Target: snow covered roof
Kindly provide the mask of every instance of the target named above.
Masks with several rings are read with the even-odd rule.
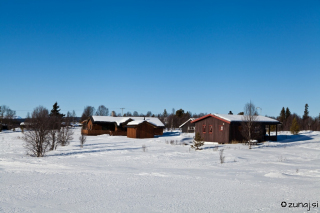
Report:
[[[138,125],[146,121],[144,120],[134,120],[136,121],[132,121],[127,124],[128,126],[131,125]]]
[[[213,114],[216,116],[228,121],[233,122],[242,122],[244,117],[243,115],[237,115],[221,114]],[[277,122],[280,123],[279,121],[268,117],[262,116],[257,116],[255,120],[256,122],[260,122],[269,123],[267,122],[273,123]]]
[[[229,123],[234,122],[242,122],[244,118],[244,116],[242,115],[238,115],[220,114],[209,114],[202,117],[192,121],[192,123],[196,122],[203,119],[211,116],[216,118],[221,119]],[[257,116],[254,122],[271,123],[276,124],[280,124],[280,122],[279,121],[268,117],[262,116]]]
[[[144,120],[147,121],[152,124],[158,127],[164,127],[164,124],[156,117],[121,117],[103,116],[92,116],[93,122],[116,122],[118,126],[122,123],[123,123],[129,120],[130,119],[134,120],[132,121],[131,121],[127,124],[133,125],[135,125],[133,124],[130,123],[133,121],[142,123]]]
[[[190,121],[196,120],[194,119],[196,118],[191,118],[189,119],[185,122],[178,127],[180,128],[184,126],[184,125]]]
[[[136,121],[131,121],[126,125],[129,126],[135,126],[140,124],[144,122],[150,123],[152,126],[156,126],[154,124],[146,120],[134,120]]]

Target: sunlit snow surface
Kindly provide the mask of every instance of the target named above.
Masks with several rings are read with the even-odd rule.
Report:
[[[303,132],[296,136],[291,135],[286,132],[280,132],[279,142],[269,142],[256,146],[249,150],[247,146],[240,144],[219,145],[211,143],[205,145],[204,150],[196,151],[190,149],[190,145],[182,144],[191,144],[193,135],[176,132],[166,132],[163,136],[150,139],[132,139],[122,136],[89,136],[85,145],[81,149],[79,143],[80,129],[76,127],[73,141],[67,147],[58,147],[56,151],[47,152],[46,157],[38,158],[27,155],[22,138],[22,132],[0,132],[0,212],[286,212],[290,210],[296,212],[307,212],[307,208],[295,208],[281,207],[281,202],[293,203],[304,202],[320,202],[320,132]],[[219,158],[220,149],[224,149],[225,163],[221,164]],[[311,208],[311,212],[319,212],[320,208]],[[143,145],[147,146],[145,152],[141,149]]]

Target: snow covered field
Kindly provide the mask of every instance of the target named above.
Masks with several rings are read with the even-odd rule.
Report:
[[[179,145],[192,142],[192,134],[181,134],[177,132],[167,132],[161,137],[150,139],[131,139],[121,136],[89,136],[86,143],[81,150],[78,139],[81,132],[78,127],[75,131],[74,140],[66,147],[60,147],[55,151],[48,152],[46,157],[41,158],[31,157],[26,154],[21,138],[23,134],[19,132],[0,132],[0,212],[289,212],[308,212],[308,207],[289,208],[289,203],[311,203],[310,212],[320,212],[320,132],[303,132],[296,136],[281,134],[278,142],[267,142],[262,145],[254,146],[252,150],[241,144],[230,144],[224,145],[206,144],[204,150],[198,151],[190,150],[189,145]],[[225,163],[220,165],[219,154],[219,149],[224,149]],[[287,207],[280,207],[283,200],[287,203]],[[141,149],[143,145],[147,146],[145,152]],[[170,140],[174,140],[174,145],[170,145]],[[312,203],[318,204],[314,209]]]

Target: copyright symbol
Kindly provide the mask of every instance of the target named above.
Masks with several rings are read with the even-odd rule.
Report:
[[[287,205],[287,204],[284,200],[281,204],[282,207],[286,207]]]

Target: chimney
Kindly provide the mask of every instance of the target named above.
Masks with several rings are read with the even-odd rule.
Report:
[[[115,111],[112,111],[111,114],[112,117],[115,117]]]
[[[233,115],[232,111],[229,111],[228,115]]]

